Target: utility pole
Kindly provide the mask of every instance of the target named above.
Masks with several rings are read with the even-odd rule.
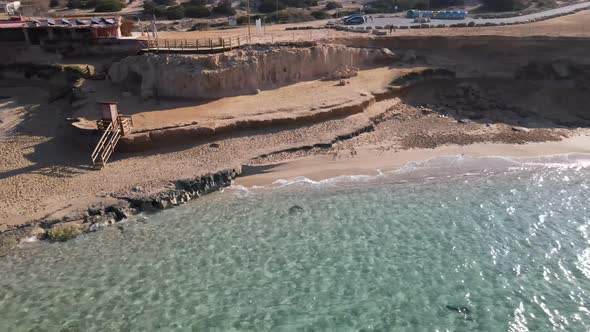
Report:
[[[248,34],[248,41],[251,42],[251,38],[250,21],[250,0],[247,0],[247,16]]]

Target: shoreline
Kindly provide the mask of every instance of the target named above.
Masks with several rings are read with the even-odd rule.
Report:
[[[0,257],[8,254],[24,242],[28,242],[33,238],[44,241],[62,242],[86,233],[94,232],[127,220],[132,216],[142,213],[154,213],[182,205],[201,196],[233,186],[247,188],[265,187],[272,189],[278,180],[288,183],[295,178],[310,180],[316,182],[343,176],[377,176],[383,172],[394,171],[412,163],[420,163],[439,157],[466,156],[479,158],[492,157],[528,158],[533,157],[546,157],[576,153],[590,156],[590,135],[577,135],[563,140],[520,144],[494,143],[475,143],[467,145],[444,145],[432,149],[426,148],[407,149],[398,151],[385,150],[379,145],[357,147],[353,155],[339,158],[329,154],[333,147],[320,148],[320,153],[302,156],[298,155],[296,151],[290,152],[278,163],[257,163],[253,159],[253,165],[244,164],[240,166],[226,169],[191,179],[177,180],[173,188],[146,195],[107,198],[97,207],[89,207],[87,216],[82,219],[77,215],[56,219],[41,219],[0,233]],[[53,229],[64,233],[64,238],[50,238],[49,234]],[[432,177],[432,169],[441,169],[439,165],[420,175],[416,178]]]
[[[287,180],[301,177],[316,182],[342,176],[370,176],[377,175],[381,172],[397,170],[411,163],[422,162],[439,157],[464,156],[479,158],[489,157],[522,158],[546,157],[576,153],[590,155],[590,136],[583,135],[566,138],[560,141],[538,142],[519,144],[491,143],[476,143],[468,145],[446,145],[431,149],[413,149],[398,151],[379,151],[377,147],[365,147],[357,148],[354,156],[336,159],[326,154],[320,154],[287,160],[283,162],[244,167],[244,173],[235,179],[233,184],[247,188],[257,186],[270,186],[280,180]]]

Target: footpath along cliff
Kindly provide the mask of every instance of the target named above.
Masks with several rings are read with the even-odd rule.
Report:
[[[325,78],[336,79],[354,76],[358,69],[380,63],[390,63],[396,56],[387,49],[356,48],[339,45],[306,43],[300,44],[261,46],[254,46],[222,54],[198,55],[147,54],[128,57],[112,65],[109,71],[109,76],[112,82],[124,85],[145,98],[174,97],[197,98],[218,98],[255,93],[259,90],[276,88],[297,82]]]

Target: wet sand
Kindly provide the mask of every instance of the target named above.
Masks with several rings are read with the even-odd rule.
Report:
[[[245,169],[243,175],[235,180],[236,185],[245,187],[260,186],[271,186],[278,180],[287,180],[299,177],[304,177],[313,181],[319,181],[340,176],[373,175],[397,169],[411,162],[421,162],[433,158],[447,156],[494,157],[520,158],[539,157],[568,154],[587,154],[590,160],[590,136],[576,136],[556,142],[543,142],[520,144],[507,144],[479,143],[468,145],[446,145],[431,149],[412,149],[400,151],[382,151],[375,147],[362,147],[356,149],[356,154],[341,158],[336,158],[332,155],[321,154],[283,161],[279,163],[257,165]]]

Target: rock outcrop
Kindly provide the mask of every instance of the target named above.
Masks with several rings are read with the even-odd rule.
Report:
[[[241,173],[241,167],[223,170],[191,179],[179,180],[173,183],[176,188],[149,195],[142,195],[118,197],[121,201],[115,205],[103,206],[89,208],[84,216],[65,217],[61,219],[49,220],[40,220],[27,225],[0,233],[0,256],[6,255],[22,241],[28,238],[47,239],[51,241],[65,241],[81,234],[96,231],[124,220],[132,215],[142,212],[154,212],[183,204],[190,200],[221,189],[230,185],[232,180]]]
[[[376,63],[390,63],[397,58],[391,51],[382,49],[358,48],[327,44],[299,46],[297,45],[255,46],[222,54],[198,55],[147,54],[128,57],[112,65],[109,71],[110,79],[115,83],[124,84],[130,88],[135,88],[144,98],[173,97],[198,98],[208,99],[256,93],[258,89],[271,89],[301,81],[332,77],[334,73],[354,71],[354,68],[368,67]]]

